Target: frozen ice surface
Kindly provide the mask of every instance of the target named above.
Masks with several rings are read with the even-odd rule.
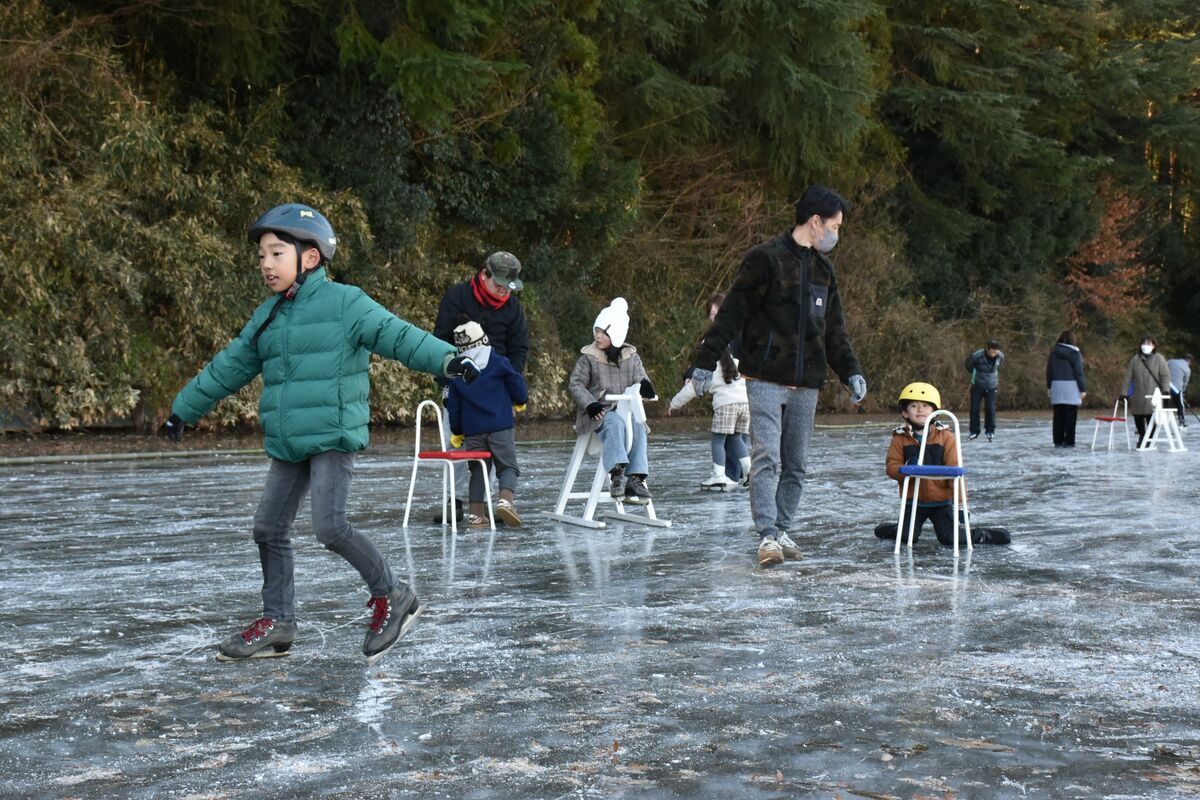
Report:
[[[1048,420],[1002,421],[996,441],[964,444],[975,521],[1010,527],[1012,547],[982,547],[956,561],[928,531],[911,556],[898,557],[870,529],[896,516],[896,488],[881,472],[889,428],[817,430],[796,538],[807,558],[767,570],[755,568],[746,495],[701,494],[696,487],[708,473],[706,433],[651,437],[651,482],[659,514],[675,523],[664,531],[619,524],[594,532],[539,518],[553,503],[571,442],[524,445],[518,504],[528,528],[449,535],[429,522],[437,491],[433,468],[419,484],[415,527],[401,529],[410,463],[406,447],[373,448],[359,459],[351,513],[429,605],[421,624],[373,669],[359,656],[367,596],[352,569],[316,544],[304,509],[295,532],[300,635],[290,657],[229,665],[213,660],[215,642],[258,616],[259,567],[248,529],[267,466],[262,456],[2,466],[0,513],[0,797],[244,798],[275,797],[701,797],[1174,798],[1200,795],[1200,542],[1196,452],[1089,452],[1090,420],[1078,425],[1082,448],[1052,450]]]

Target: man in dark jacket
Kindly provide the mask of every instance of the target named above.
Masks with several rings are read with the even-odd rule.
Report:
[[[750,412],[751,460],[750,501],[755,530],[759,537],[758,563],[771,564],[802,555],[788,535],[800,500],[819,387],[826,381],[830,365],[851,389],[853,403],[861,403],[867,392],[866,382],[847,335],[833,266],[825,254],[833,249],[848,204],[833,190],[813,185],[806,190],[796,205],[796,223],[792,231],[749,250],[695,356],[692,377],[698,394],[702,394],[725,347],[737,337],[741,338],[740,372],[746,377]]]
[[[515,294],[524,288],[520,278],[521,262],[512,254],[501,250],[489,255],[480,269],[471,279],[450,286],[442,298],[433,331],[435,337],[454,344],[454,328],[466,321],[476,322],[482,327],[495,353],[506,357],[517,372],[524,375],[529,347],[528,329],[524,309]],[[467,493],[467,470],[460,464],[455,468],[456,493],[460,498]],[[436,382],[442,387],[444,402],[449,381],[439,377]],[[460,502],[458,512],[461,518],[462,507]]]
[[[988,441],[992,441],[996,425],[996,399],[998,388],[998,371],[1005,358],[998,341],[992,338],[980,349],[973,352],[966,358],[965,367],[971,374],[970,411],[969,440],[974,440],[980,435],[980,409],[982,403],[985,407],[984,430]]]

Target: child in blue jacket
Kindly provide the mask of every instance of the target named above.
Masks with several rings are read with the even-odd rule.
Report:
[[[515,410],[522,410],[529,400],[525,380],[506,357],[495,352],[481,326],[475,321],[463,321],[453,330],[454,342],[461,356],[469,358],[480,371],[479,377],[469,384],[458,377],[449,383],[446,408],[450,421],[452,445],[469,450],[491,452],[490,467],[495,469],[500,487],[496,515],[508,526],[519,527],[523,523],[514,506],[514,493],[519,475],[515,444]],[[467,521],[468,527],[487,527],[488,522],[484,515],[485,480],[491,479],[474,460],[470,465],[469,506]]]

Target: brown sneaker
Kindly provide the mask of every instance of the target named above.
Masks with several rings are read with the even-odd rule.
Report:
[[[515,509],[513,502],[507,499],[501,498],[498,502],[495,511],[496,515],[506,526],[515,527],[523,527],[523,521]]]
[[[784,559],[784,554],[780,545],[773,536],[766,536],[761,539],[757,554],[759,565],[764,566],[783,563]]]

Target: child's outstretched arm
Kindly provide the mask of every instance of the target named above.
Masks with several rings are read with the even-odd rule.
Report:
[[[692,380],[687,380],[682,387],[671,400],[669,404],[669,411],[673,412],[679,410],[691,400],[697,396],[693,384]]]
[[[213,358],[176,396],[172,405],[172,413],[191,426],[209,411],[220,400],[239,391],[261,372],[262,364],[256,345],[251,343],[251,338],[261,322],[257,313],[246,325],[238,336]]]
[[[347,291],[344,310],[345,319],[350,320],[350,336],[352,342],[382,356],[400,361],[406,367],[443,377],[446,363],[458,353],[454,346],[399,318],[360,290]]]

